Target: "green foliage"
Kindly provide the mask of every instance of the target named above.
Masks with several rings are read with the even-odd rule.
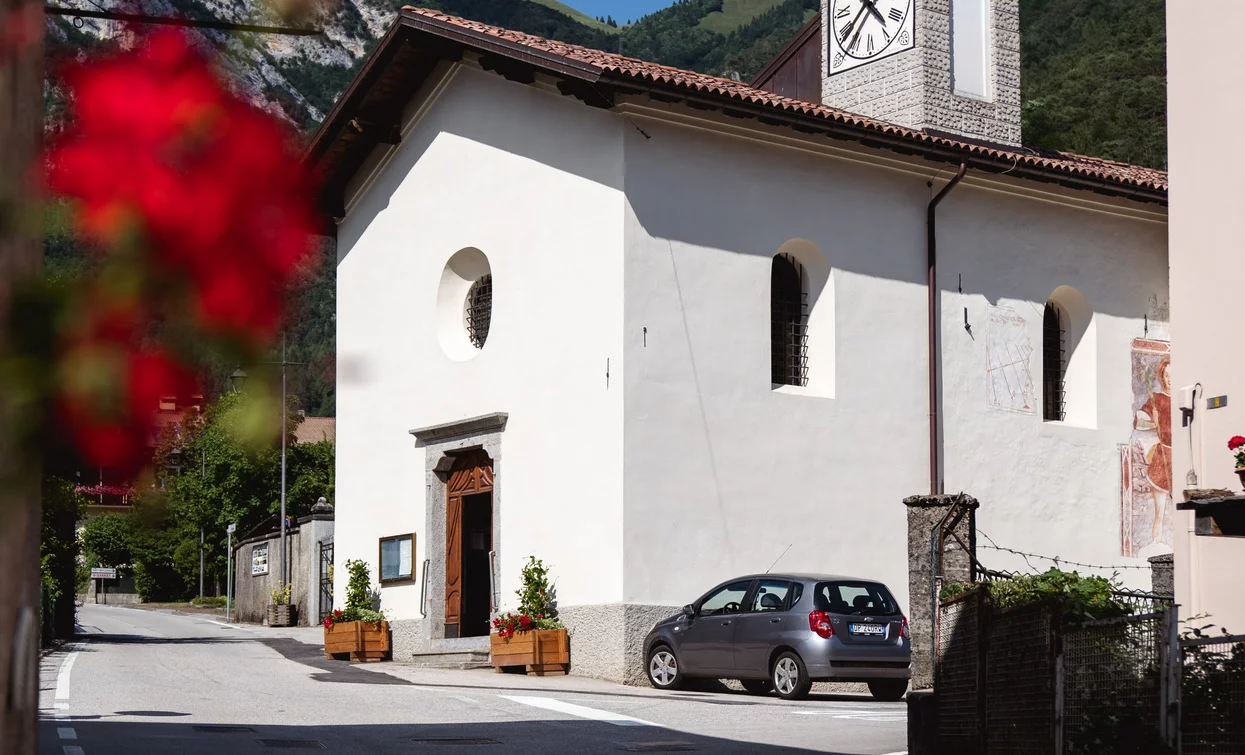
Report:
[[[1165,6],[1163,0],[1021,0],[1022,113],[1024,138],[1026,146],[1074,152],[1160,168],[1166,167],[1166,111]]]
[[[346,606],[340,620],[346,622],[358,621],[373,622],[384,620],[384,616],[373,607],[375,596],[371,584],[369,567],[365,561],[356,559],[346,560],[348,578],[346,596]]]
[[[115,567],[124,567],[132,562],[133,545],[135,537],[133,521],[129,514],[110,513],[86,520],[82,535],[82,543],[88,566]]]
[[[1114,592],[1119,589],[1118,581],[1098,576],[1083,576],[1075,572],[1066,572],[1052,567],[1044,573],[1018,576],[1011,579],[1002,579],[974,584],[948,584],[943,586],[939,595],[941,600],[950,600],[980,586],[988,591],[991,604],[1002,609],[1042,603],[1061,605],[1066,623],[1073,624],[1128,615],[1131,611],[1128,606],[1116,599]]]
[[[521,570],[522,588],[515,593],[519,598],[518,613],[530,617],[534,629],[553,629],[564,628],[558,619],[555,590],[549,579],[549,569],[538,559],[530,555],[528,561]]]
[[[198,607],[202,607],[221,608],[225,607],[227,598],[223,596],[207,596],[203,597],[195,597],[190,600],[191,604]]]
[[[270,603],[274,605],[289,605],[292,593],[292,584],[287,584],[283,587],[274,587],[270,588]]]

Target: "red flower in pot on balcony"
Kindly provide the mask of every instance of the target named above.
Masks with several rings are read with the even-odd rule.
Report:
[[[1245,436],[1236,435],[1228,440],[1228,449],[1234,453],[1235,457],[1235,469],[1244,487],[1245,485]]]

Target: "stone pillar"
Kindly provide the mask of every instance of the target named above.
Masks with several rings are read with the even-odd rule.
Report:
[[[931,578],[934,566],[931,560],[932,534],[961,495],[921,495],[903,499],[907,511],[909,577],[909,602],[908,611],[912,648],[912,689],[927,689],[933,687],[933,604],[931,598]],[[942,572],[943,584],[973,581],[973,553],[967,552],[948,534],[944,542]],[[962,495],[968,510],[953,530],[970,550],[975,550],[975,512],[980,504],[972,496]]]
[[[1147,558],[1151,566],[1152,593],[1159,595],[1174,595],[1174,559],[1173,554],[1163,554]]]

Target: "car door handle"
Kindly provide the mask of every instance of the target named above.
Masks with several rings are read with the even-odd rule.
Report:
[[[723,621],[722,624],[724,626],[730,625],[732,622],[729,620],[725,620],[727,621]]]
[[[782,619],[780,618],[771,618],[773,619],[769,619],[770,623],[781,623]]]

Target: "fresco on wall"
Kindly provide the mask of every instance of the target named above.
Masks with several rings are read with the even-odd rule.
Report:
[[[1138,558],[1148,546],[1159,545],[1171,546],[1173,534],[1172,492],[1172,464],[1171,385],[1169,343],[1162,341],[1138,338],[1133,341],[1131,369],[1133,428],[1128,445],[1121,446],[1121,555]]]
[[[1009,307],[991,305],[988,309],[988,322],[986,342],[987,365],[986,369],[989,395],[988,400],[992,408],[1034,415],[1036,406],[1034,387],[1030,364],[1034,349],[1028,333],[1028,325],[1024,318]]]

